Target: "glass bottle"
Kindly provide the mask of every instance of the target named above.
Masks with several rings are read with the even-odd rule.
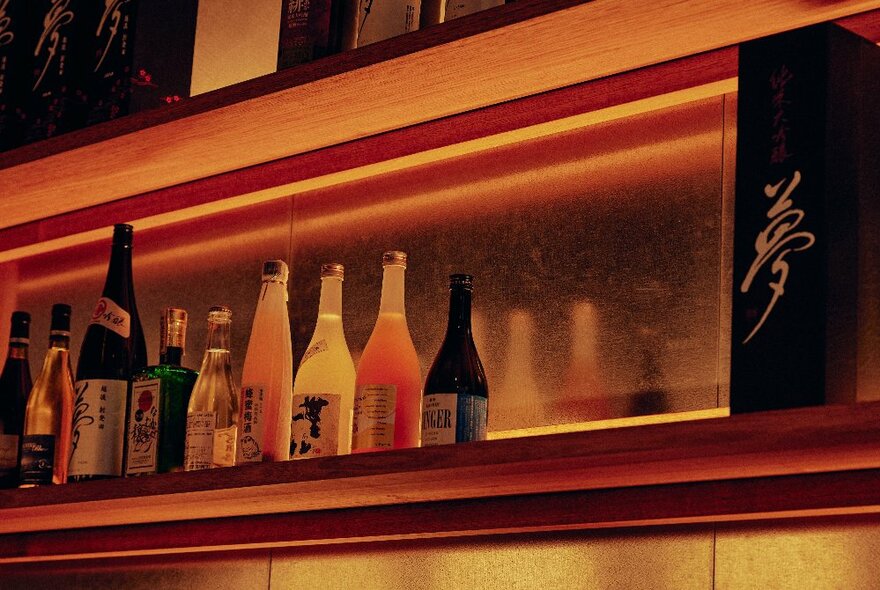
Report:
[[[357,369],[353,419],[352,453],[419,446],[420,425],[421,387],[420,365],[406,321],[404,301],[404,279],[407,257],[403,251],[388,251],[383,256],[383,284],[378,319],[362,355]]]
[[[75,392],[69,352],[71,306],[64,304],[54,304],[52,310],[49,345],[41,371],[28,398],[21,446],[20,487],[66,483],[71,443],[71,425]]]
[[[197,371],[181,366],[184,353],[187,323],[187,312],[182,309],[169,307],[162,312],[160,330],[160,351],[159,364],[139,371],[133,377],[132,390],[127,425],[126,475],[136,475],[146,473],[165,473],[183,470],[184,450],[186,432],[187,410],[191,392],[198,376]]]
[[[111,256],[105,285],[85,334],[76,369],[76,393],[73,415],[72,452],[68,475],[70,480],[76,481],[121,476],[123,472],[123,456],[126,410],[131,384],[131,375],[146,365],[146,347],[135,300],[132,275],[132,247],[133,229],[131,225],[119,224],[114,227]]]
[[[258,301],[243,368],[240,413],[238,421],[240,428],[236,463],[267,461],[289,460],[291,418],[291,399],[293,380],[292,344],[287,304],[287,282],[289,272],[286,263],[280,260],[269,260],[263,264],[261,293]]]
[[[236,453],[237,425],[239,410],[239,400],[232,373],[230,347],[231,310],[224,306],[214,306],[209,309],[207,343],[204,358],[188,404],[184,461],[184,470],[189,471],[234,465]]]
[[[19,444],[23,426],[25,409],[32,384],[28,358],[30,314],[16,310],[12,315],[7,357],[0,378],[0,488],[14,487],[18,481]]]
[[[450,278],[450,299],[448,323],[445,337],[426,378],[422,409],[422,425],[421,436],[422,446],[429,446],[487,439],[488,388],[484,371],[474,343],[471,327],[471,313],[473,277],[465,274],[452,274]]]
[[[342,286],[344,278],[344,268],[342,264],[332,263],[321,265],[321,290],[317,322],[314,333],[300,363],[294,385],[292,431],[290,454],[293,459],[342,454],[351,452],[351,437],[356,371],[344,334],[342,315]]]

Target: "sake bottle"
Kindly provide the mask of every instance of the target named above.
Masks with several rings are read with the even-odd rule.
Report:
[[[184,459],[184,467],[186,471],[232,466],[236,458],[237,424],[239,412],[238,394],[233,379],[230,348],[230,332],[232,313],[227,306],[214,306],[209,309],[207,345],[199,373],[188,403]]]
[[[314,333],[300,363],[294,384],[292,431],[290,454],[293,459],[343,454],[351,452],[351,434],[356,372],[343,330],[342,309],[342,288],[344,277],[344,268],[342,264],[332,263],[321,265],[321,290],[317,321]]]
[[[115,226],[109,267],[102,295],[99,299],[81,345],[76,372],[76,392],[72,423],[72,452],[68,476],[75,481],[121,476],[123,468],[123,452],[126,411],[133,373],[146,366],[146,347],[135,300],[132,273],[132,248],[133,228],[129,225],[120,224]]]

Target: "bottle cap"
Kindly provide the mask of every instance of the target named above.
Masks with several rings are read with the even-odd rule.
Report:
[[[113,241],[114,244],[131,245],[133,240],[133,226],[126,224],[114,224]]]
[[[407,263],[407,253],[400,251],[388,251],[383,254],[382,262],[384,267],[387,266],[400,266],[406,269]]]
[[[70,320],[72,309],[70,305],[61,303],[57,303],[52,306],[51,315],[51,319],[50,336],[70,336]]]
[[[329,263],[321,265],[321,278],[326,278],[330,277],[342,279],[344,280],[344,266],[339,263]]]
[[[29,344],[29,328],[31,320],[31,317],[29,313],[21,311],[12,312],[10,336],[10,343]]]
[[[270,260],[264,262],[262,273],[262,282],[277,282],[286,284],[288,280],[289,272],[287,264],[281,260]]]
[[[450,284],[450,288],[454,288],[456,287],[463,288],[469,290],[473,290],[473,276],[466,274],[453,274],[449,276]]]
[[[160,354],[166,352],[169,346],[178,348],[185,349],[185,338],[187,323],[187,313],[184,309],[169,307],[164,309],[161,319],[160,332]]]
[[[219,305],[210,307],[208,317],[208,322],[231,322],[232,310],[226,306]]]

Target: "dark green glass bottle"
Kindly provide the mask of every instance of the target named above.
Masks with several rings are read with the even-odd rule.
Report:
[[[192,389],[198,376],[198,372],[181,366],[184,353],[187,316],[185,310],[167,307],[162,315],[160,357],[159,364],[139,371],[134,375],[127,423],[126,466],[125,472],[127,476],[183,470],[187,407]]]

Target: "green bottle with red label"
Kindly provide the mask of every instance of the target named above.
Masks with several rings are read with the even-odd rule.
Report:
[[[184,309],[166,308],[163,313],[161,323],[160,361],[158,365],[148,367],[133,375],[127,422],[125,474],[129,476],[153,473],[164,473],[183,470],[187,414],[189,398],[198,375],[196,371],[182,366],[188,315]]]

